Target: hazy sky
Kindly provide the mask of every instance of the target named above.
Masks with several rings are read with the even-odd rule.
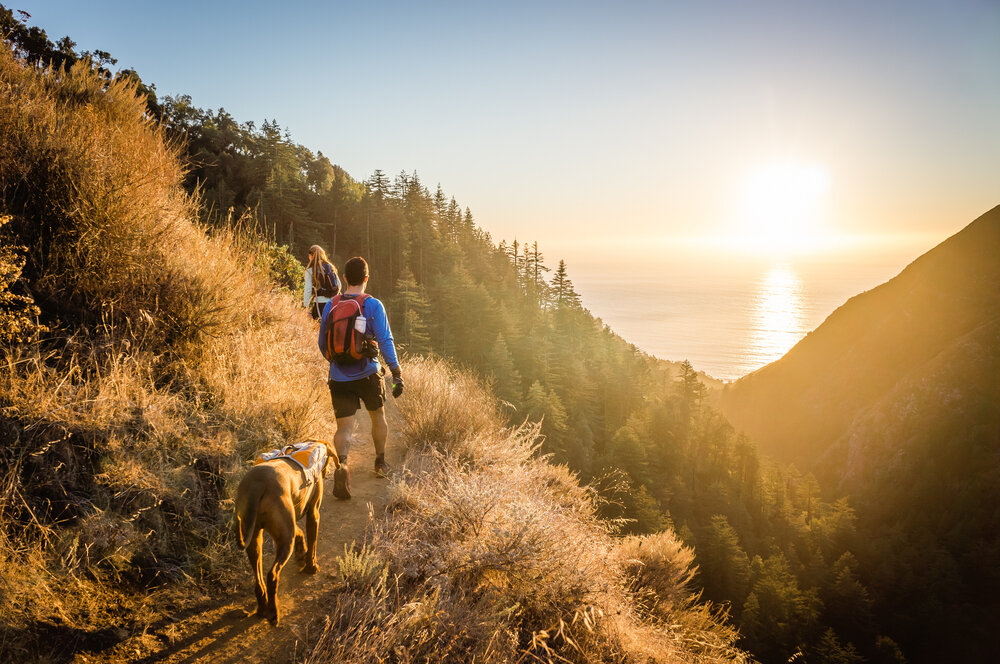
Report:
[[[323,153],[361,180],[378,167],[391,174],[416,170],[432,191],[439,182],[496,238],[538,239],[549,257],[579,256],[587,243],[652,246],[675,237],[723,233],[745,223],[745,182],[775,159],[822,169],[826,187],[815,205],[832,230],[856,233],[923,233],[943,239],[1000,201],[1000,3],[996,0],[858,1],[524,2],[135,2],[2,0],[9,8],[26,10],[53,40],[68,34],[84,49],[106,49],[165,95],[190,94],[198,107],[225,108],[239,120],[277,119],[298,142]]]

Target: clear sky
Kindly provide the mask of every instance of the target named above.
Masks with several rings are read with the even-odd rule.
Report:
[[[431,190],[439,183],[496,238],[539,240],[548,258],[585,255],[588,246],[655,247],[682,237],[756,232],[754,214],[776,215],[766,191],[817,190],[782,214],[809,209],[804,225],[824,225],[833,232],[883,234],[920,233],[941,240],[1000,202],[1000,3],[996,0],[885,1],[863,0],[702,0],[686,2],[386,2],[187,2],[2,0],[8,8],[26,10],[53,40],[69,34],[81,49],[106,49],[165,95],[190,94],[196,106],[226,109],[240,120],[278,119],[295,141],[322,152],[360,180],[379,167],[390,174],[416,170]]]

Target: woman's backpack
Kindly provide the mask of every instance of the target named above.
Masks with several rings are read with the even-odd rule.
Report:
[[[321,268],[318,270],[314,270],[314,275],[316,296],[323,297],[332,297],[340,291],[339,284],[335,275],[331,264],[320,261]]]
[[[337,294],[330,302],[328,319],[326,323],[326,335],[323,346],[323,355],[328,361],[340,364],[354,364],[366,358],[373,358],[377,356],[377,349],[373,341],[366,333],[367,321],[363,314],[363,303],[370,295],[360,294],[351,299]]]

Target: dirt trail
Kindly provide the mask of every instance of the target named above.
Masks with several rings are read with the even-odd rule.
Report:
[[[295,557],[286,565],[280,578],[278,601],[282,614],[280,627],[273,627],[266,621],[246,616],[256,607],[248,564],[246,580],[233,595],[221,598],[209,598],[172,619],[166,619],[118,646],[114,659],[93,659],[78,655],[79,663],[95,661],[182,664],[232,664],[250,662],[289,664],[302,661],[320,635],[326,610],[332,604],[338,568],[337,559],[343,554],[345,546],[363,535],[372,513],[380,513],[386,506],[388,481],[373,474],[374,452],[370,434],[370,421],[362,409],[358,414],[353,444],[349,456],[352,496],[350,500],[338,500],[332,494],[332,474],[325,486],[318,540],[318,563],[321,571],[314,575],[300,574]],[[269,537],[265,536],[265,569],[272,563],[273,553]],[[394,451],[390,439],[389,456]]]

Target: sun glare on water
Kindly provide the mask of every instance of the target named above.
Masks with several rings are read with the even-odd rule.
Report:
[[[758,252],[785,253],[818,248],[824,241],[830,179],[828,170],[822,164],[792,161],[775,161],[759,167],[746,176],[740,194],[733,240],[742,248]]]
[[[804,300],[803,285],[794,270],[784,265],[777,265],[770,269],[757,284],[750,326],[750,339],[746,351],[747,370],[753,370],[780,358],[805,335],[807,331],[804,313]]]

